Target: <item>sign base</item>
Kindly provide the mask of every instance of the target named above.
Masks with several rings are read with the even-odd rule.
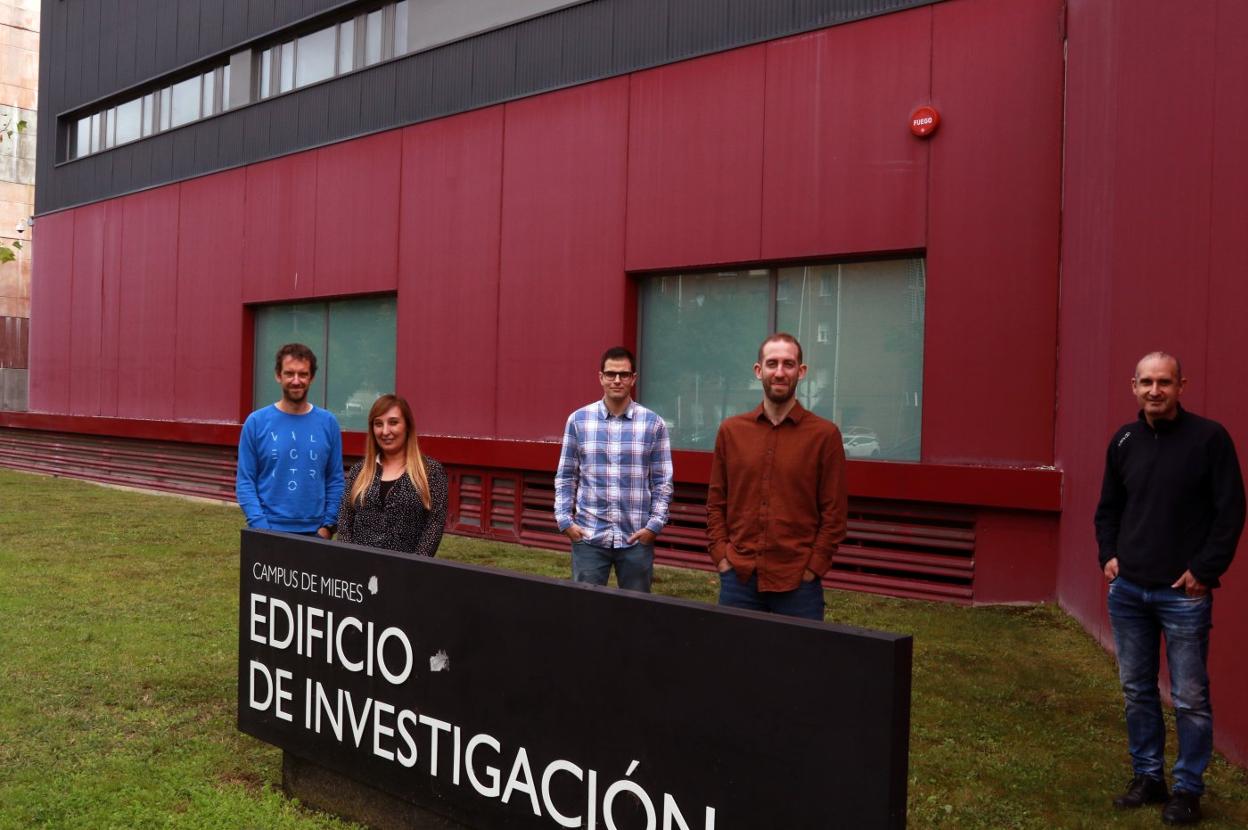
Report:
[[[465,826],[356,780],[284,751],[282,769],[282,786],[288,795],[315,809],[347,819],[377,830],[471,830]]]

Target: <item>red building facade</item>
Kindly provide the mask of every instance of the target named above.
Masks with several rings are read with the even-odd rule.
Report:
[[[850,461],[852,531],[829,585],[967,602],[1058,601],[1104,642],[1107,629],[1091,524],[1107,436],[1134,413],[1126,384],[1136,356],[1157,347],[1180,353],[1193,384],[1184,402],[1245,435],[1231,370],[1239,283],[1234,247],[1248,220],[1237,194],[1248,167],[1236,146],[1247,62],[1233,46],[1248,35],[1248,16],[1229,0],[1174,4],[1045,0],[948,0],[737,46],[398,126],[77,204],[64,186],[36,221],[37,268],[32,299],[30,414],[0,413],[7,434],[39,430],[229,448],[253,403],[254,315],[272,303],[392,295],[397,301],[395,387],[412,401],[425,448],[453,471],[452,530],[541,544],[556,543],[548,502],[559,434],[568,412],[596,396],[595,359],[608,344],[639,344],[638,293],[656,274],[921,255],[926,268],[921,442],[916,461]],[[1244,582],[1233,570],[1219,596],[1212,660],[1221,749],[1243,762],[1248,757],[1248,672],[1228,656],[1238,634],[1248,632]],[[710,466],[707,452],[677,451],[678,498],[664,556],[671,562],[702,563],[700,504]],[[921,105],[937,109],[942,125],[926,139],[910,133],[910,114]],[[112,151],[62,165],[97,164]],[[348,453],[363,446],[359,433],[348,435]]]

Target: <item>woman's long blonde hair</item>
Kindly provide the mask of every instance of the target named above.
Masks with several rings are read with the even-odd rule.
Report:
[[[398,407],[405,424],[405,471],[418,492],[426,509],[432,508],[426,467],[415,432],[411,410],[405,398],[392,394],[385,394],[378,398],[370,409],[368,417],[365,452],[362,468],[352,486],[349,499],[358,506],[362,506],[365,494],[372,482],[377,471],[379,450],[373,429],[373,422],[392,408]]]

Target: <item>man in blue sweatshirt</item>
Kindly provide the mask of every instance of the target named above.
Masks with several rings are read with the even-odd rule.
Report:
[[[344,485],[340,426],[332,413],[311,404],[307,399],[308,390],[316,375],[317,361],[313,351],[303,344],[293,343],[282,346],[276,354],[275,375],[283,393],[281,399],[250,414],[243,425],[240,436],[235,494],[250,527],[331,538],[336,528],[336,520]]]
[[[1109,583],[1107,604],[1115,642],[1124,697],[1128,744],[1134,776],[1125,793],[1113,801],[1118,808],[1135,808],[1147,803],[1167,802],[1161,816],[1165,824],[1192,824],[1201,820],[1199,801],[1203,791],[1203,774],[1211,756],[1213,736],[1207,661],[1214,589],[1232,561],[1245,520],[1245,491],[1235,448],[1227,431],[1218,423],[1184,410],[1178,402],[1186,383],[1177,357],[1156,351],[1139,360],[1131,385],[1140,407],[1138,418],[1115,432],[1108,449],[1101,497],[1095,515],[1100,567]],[[1164,632],[1179,746],[1173,772],[1173,793],[1167,790],[1164,773],[1165,729],[1158,686],[1160,640]]]

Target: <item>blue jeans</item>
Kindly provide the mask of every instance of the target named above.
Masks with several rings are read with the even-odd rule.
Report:
[[[1164,631],[1179,745],[1173,772],[1173,789],[1200,796],[1204,789],[1202,777],[1212,754],[1212,715],[1206,666],[1212,610],[1212,594],[1191,598],[1182,591],[1168,587],[1147,589],[1119,577],[1108,588],[1108,607],[1118,658],[1120,679],[1124,694],[1128,743],[1135,774],[1164,779],[1165,730],[1158,687],[1160,637]]]
[[[752,573],[748,582],[741,582],[733,569],[719,574],[720,582],[719,605],[729,607],[761,611],[789,616],[822,621],[825,609],[822,583],[819,579],[803,582],[794,590],[777,592],[760,592],[757,587],[757,573]]]
[[[614,564],[618,585],[622,589],[650,593],[653,570],[654,546],[639,543],[623,548],[603,548],[581,541],[571,543],[572,574],[574,581],[605,586]]]

